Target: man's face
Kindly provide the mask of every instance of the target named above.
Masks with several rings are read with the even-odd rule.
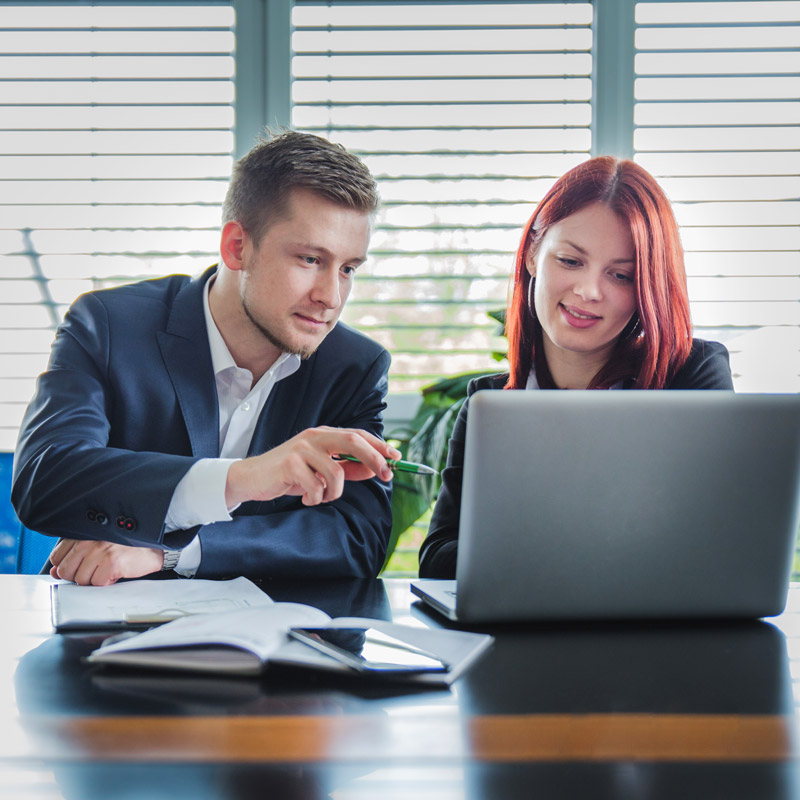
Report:
[[[251,324],[276,348],[308,358],[335,325],[349,295],[356,270],[365,261],[371,230],[369,215],[334,203],[307,189],[294,189],[290,194],[285,215],[269,226],[256,248],[248,237],[242,251],[241,298],[244,311]]]

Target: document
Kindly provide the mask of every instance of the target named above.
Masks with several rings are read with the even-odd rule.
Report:
[[[81,586],[71,583],[59,583],[51,585],[51,620],[57,633],[78,630],[148,628],[180,617],[261,607],[272,604],[272,599],[247,578],[239,577],[231,580],[178,579],[168,580],[135,580],[122,582],[107,586]]]
[[[442,671],[390,675],[392,679],[418,684],[446,685],[457,679],[493,642],[492,636],[467,632],[400,625],[383,620],[349,617],[331,618],[321,610],[306,605],[282,602],[251,609],[181,618],[142,633],[126,634],[108,639],[87,658],[93,664],[248,676],[259,675],[271,664],[288,665],[366,677],[366,675],[290,636],[289,628],[373,629],[416,650],[432,654],[448,666]]]

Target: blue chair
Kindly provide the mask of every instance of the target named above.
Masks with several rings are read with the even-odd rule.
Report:
[[[56,538],[44,535],[21,526],[17,544],[16,559],[16,574],[39,574],[57,540]]]
[[[19,574],[39,574],[57,540],[57,539],[31,530],[22,525],[16,515],[10,501],[13,459],[14,454],[10,452],[0,452],[0,572],[9,573],[13,570]]]

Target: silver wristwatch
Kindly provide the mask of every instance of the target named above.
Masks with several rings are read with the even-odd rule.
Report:
[[[174,570],[178,563],[181,554],[181,550],[164,550],[163,564],[160,571]]]

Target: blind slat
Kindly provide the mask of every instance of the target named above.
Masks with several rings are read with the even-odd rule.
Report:
[[[45,368],[54,326],[78,293],[171,272],[197,272],[217,259],[219,208],[232,169],[233,129],[234,17],[229,2],[214,4],[5,6],[0,21],[0,247],[2,263],[0,287],[0,450],[12,449],[24,406],[32,394],[34,377]]]
[[[686,257],[694,325],[713,332],[731,349],[737,390],[800,391],[800,182],[800,58],[800,2],[719,2],[715,3],[641,2],[636,5],[637,32],[635,131],[636,160],[655,174],[676,205]]]

